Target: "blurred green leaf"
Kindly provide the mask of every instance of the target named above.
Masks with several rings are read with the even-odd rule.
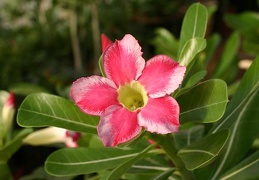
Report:
[[[17,121],[20,126],[27,127],[33,127],[54,126],[59,127],[75,131],[90,133],[96,133],[96,126],[98,123],[98,117],[86,115],[86,114],[79,110],[79,108],[71,101],[54,95],[42,93],[35,93],[37,94],[32,94],[26,97],[19,108],[17,117]]]
[[[247,11],[239,14],[229,14],[225,15],[224,19],[225,21],[230,27],[241,31],[247,29],[258,29],[259,19],[259,13],[255,12],[251,12]]]
[[[130,159],[126,161],[122,164],[120,165],[109,173],[108,174],[107,176],[101,178],[100,180],[112,180],[119,179],[130,167],[146,154],[155,146],[157,145],[155,144],[153,145],[151,145],[146,148],[142,151],[138,153],[135,157],[133,157]]]
[[[228,39],[225,45],[222,55],[218,64],[215,69],[215,71],[213,75],[213,77],[219,78],[220,77],[226,73],[229,77],[229,69],[234,67],[230,65],[232,65],[236,59],[237,54],[240,44],[239,34],[235,32],[228,38]]]
[[[43,92],[47,93],[50,92],[46,89],[40,86],[35,84],[25,83],[17,83],[19,84],[15,84],[11,86],[10,86],[9,90],[14,93],[18,95],[22,95],[26,96],[33,93],[38,93]]]
[[[189,64],[195,57],[198,53],[205,49],[206,45],[206,40],[202,38],[198,37],[195,37],[187,41],[183,47],[178,59],[178,61],[181,65],[186,66],[190,65]]]
[[[204,134],[205,129],[204,125],[197,125],[187,129],[181,130],[173,136],[176,144],[176,146],[179,150],[180,149],[190,145],[201,138]]]
[[[184,18],[182,26],[180,35],[180,39],[178,53],[178,57],[179,57],[185,44],[191,39],[196,37],[200,37],[203,38],[205,34],[206,30],[207,22],[208,18],[208,14],[207,10],[205,6],[199,3],[194,3],[196,4],[191,5],[187,11]]]
[[[181,108],[180,118],[180,122],[183,123],[195,121],[206,123],[214,122],[220,119],[224,113],[226,105],[228,101],[227,96],[227,86],[225,82],[221,80],[217,79],[213,79],[201,83],[190,90],[180,95],[177,100]]]
[[[240,161],[250,149],[254,140],[259,136],[259,123],[258,119],[259,115],[259,78],[258,74],[259,64],[259,57],[257,57],[252,64],[245,74],[237,90],[228,106],[224,115],[220,121],[216,123],[211,130],[212,133],[231,128],[229,140],[226,145],[224,152],[217,162],[217,168],[215,168],[216,173],[212,171],[213,178],[211,179],[216,179],[223,173]]]
[[[180,150],[179,151],[177,155],[182,159],[188,170],[193,170],[201,167],[207,164],[212,162],[218,155],[222,149],[228,138],[229,131],[225,130],[224,131],[218,132],[205,137],[185,148]]]
[[[204,51],[205,53],[205,58],[203,63],[202,63],[204,66],[205,69],[206,67],[209,63],[212,57],[215,53],[215,52],[217,49],[220,42],[221,38],[219,34],[214,34],[210,36],[207,40],[207,45]]]
[[[175,59],[176,61],[177,55],[177,54],[179,43],[175,37],[174,37],[172,33],[170,33],[167,29],[163,28],[157,28],[155,31],[156,36],[155,37],[152,41],[152,43],[155,47],[156,51],[156,54],[163,54],[167,55],[173,59]]]
[[[5,180],[13,180],[13,178],[9,168],[7,162],[3,161],[0,160],[0,173],[1,171],[0,175],[0,179]]]
[[[85,174],[111,169],[117,167],[122,164],[139,154],[139,150],[128,150],[113,148],[67,148],[61,149],[56,151],[49,156],[45,163],[45,167],[48,173],[53,175],[62,176],[72,175]]]
[[[23,144],[22,141],[25,136],[32,132],[32,129],[23,129],[10,141],[4,146],[1,148],[0,149],[0,165],[3,162],[7,162],[12,156],[22,145]]]
[[[240,163],[235,166],[220,177],[220,180],[236,180],[236,179],[240,180],[255,179],[259,179],[259,170],[258,172],[259,166],[259,151],[258,151],[253,154]]]

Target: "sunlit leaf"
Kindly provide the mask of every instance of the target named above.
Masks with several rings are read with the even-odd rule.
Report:
[[[90,133],[96,133],[96,126],[98,123],[98,118],[96,117],[87,115],[80,111],[78,107],[71,101],[57,96],[43,93],[39,93],[35,94],[32,94],[26,97],[22,103],[18,111],[17,120],[19,125],[25,127],[33,127],[54,126],[59,127],[75,131]]]
[[[187,41],[185,45],[184,45],[180,54],[178,60],[179,63],[184,66],[188,66],[189,64],[194,58],[198,53],[205,49],[206,45],[206,40],[202,38],[198,37],[196,37]]]
[[[210,135],[197,141],[189,146],[180,150],[179,149],[178,155],[183,161],[185,164],[187,169],[189,170],[193,170],[212,162],[218,155],[222,149],[228,138],[228,133],[230,133],[226,130],[219,132]]]
[[[138,155],[139,150],[128,150],[112,148],[68,148],[62,149],[56,151],[49,156],[45,163],[45,165],[47,172],[53,175],[64,176],[71,175],[86,174],[103,170],[111,169],[117,167],[122,164],[126,161]]]
[[[180,116],[180,120],[182,123],[187,122],[197,121],[207,123],[216,121],[220,119],[224,113],[226,105],[228,101],[227,96],[227,86],[225,82],[221,80],[217,79],[212,79],[199,84],[190,90],[184,93],[177,98],[177,100],[180,106],[181,110]]]
[[[195,37],[199,37],[203,38],[205,34],[206,30],[208,15],[208,14],[207,10],[205,6],[199,3],[194,3],[196,4],[191,5],[187,11],[184,18],[181,30],[179,46],[178,54],[178,58],[180,54],[181,53],[184,46],[189,40]]]

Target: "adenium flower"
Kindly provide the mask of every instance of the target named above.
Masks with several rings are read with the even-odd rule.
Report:
[[[15,113],[15,97],[14,93],[10,92],[8,96],[4,105],[2,109],[2,123],[4,124],[6,131],[9,131],[11,128],[13,122],[13,118]]]
[[[48,145],[58,143],[63,143],[68,147],[78,147],[77,141],[80,137],[80,134],[77,132],[70,131],[62,128],[54,127],[48,127],[40,130],[38,130],[30,134],[23,139],[23,143],[35,146],[44,145]]]
[[[87,114],[100,116],[100,121],[97,128],[98,134],[105,146],[115,146],[118,144],[126,142],[138,136],[143,128],[147,131],[154,133],[163,134],[177,132],[179,125],[179,106],[175,99],[170,96],[179,86],[183,79],[186,67],[181,66],[169,57],[165,55],[158,55],[145,62],[142,56],[141,48],[136,39],[132,35],[128,34],[121,40],[116,40],[113,44],[106,36],[102,36],[103,62],[103,67],[106,77],[96,76],[84,77],[80,78],[73,83],[71,88],[70,95],[73,100],[80,109]]]

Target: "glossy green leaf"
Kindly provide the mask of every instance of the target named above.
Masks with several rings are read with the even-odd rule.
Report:
[[[65,149],[61,149],[56,151],[49,156],[45,163],[45,167],[48,173],[59,176],[75,175],[82,174],[86,174],[96,172],[98,171],[111,169],[116,167],[122,164],[132,158],[138,155],[139,150],[128,150],[112,148],[67,148]]]
[[[176,146],[179,150],[180,149],[190,145],[199,139],[204,135],[205,127],[202,125],[197,125],[187,129],[181,130],[173,136],[175,141]]]
[[[199,84],[190,90],[184,93],[177,98],[179,104],[181,109],[180,118],[181,123],[189,122],[194,121],[204,122],[205,123],[214,122],[220,119],[224,113],[226,105],[228,101],[227,96],[227,86],[225,82],[221,80],[217,79],[212,79]]]
[[[212,134],[199,140],[187,147],[183,149],[179,150],[178,154],[177,155],[182,159],[188,170],[193,170],[201,167],[207,164],[212,162],[218,155],[222,149],[228,138],[228,133],[230,133],[226,130],[219,132]]]
[[[233,33],[229,38],[227,41],[223,51],[222,55],[218,64],[215,69],[217,69],[216,70],[213,75],[213,77],[221,77],[225,72],[228,76],[229,75],[228,70],[230,69],[228,68],[233,68],[233,66],[231,66],[235,60],[235,58],[237,55],[238,50],[240,45],[240,41],[238,33]]]
[[[189,40],[196,37],[200,37],[203,38],[205,34],[206,30],[207,22],[208,18],[208,14],[207,10],[205,6],[199,3],[194,3],[196,4],[191,5],[189,9],[187,11],[184,18],[181,30],[180,37],[179,47],[178,54],[178,58],[180,54],[181,53],[184,46]]]
[[[259,151],[258,151],[253,154],[237,165],[233,168],[228,171],[223,175],[220,178],[220,180],[238,180],[255,179],[259,179],[259,170],[258,172],[259,166]]]
[[[27,83],[19,83],[17,84],[12,84],[14,85],[10,86],[9,91],[19,95],[23,95],[26,96],[33,93],[38,93],[43,92],[48,93],[49,91],[43,87],[39,86],[39,85]]]
[[[32,129],[24,129],[22,130],[10,141],[4,146],[1,148],[0,149],[0,162],[7,162],[17,150],[21,147],[23,143],[22,141],[25,136],[32,132]]]
[[[109,180],[120,179],[121,176],[135,163],[141,158],[145,155],[155,146],[157,145],[155,144],[153,145],[151,145],[146,148],[142,151],[138,153],[135,157],[133,157],[130,159],[126,161],[122,164],[120,165],[109,173],[106,177],[101,178],[101,180]]]
[[[221,130],[230,128],[231,132],[230,135],[229,140],[226,145],[224,152],[221,157],[218,161],[216,171],[211,173],[213,175],[212,179],[216,179],[223,173],[230,168],[236,165],[241,159],[250,149],[255,138],[259,136],[259,123],[258,119],[259,115],[259,78],[258,74],[259,64],[259,57],[254,60],[253,63],[245,74],[237,90],[227,108],[226,112],[222,118],[222,120],[215,124],[211,131],[213,133],[217,132]]]
[[[204,38],[198,37],[194,37],[186,42],[186,43],[183,47],[178,59],[178,62],[183,66],[188,66],[189,64],[195,57],[198,53],[205,49],[206,45],[206,40]]]
[[[22,103],[18,111],[17,120],[19,125],[25,127],[33,127],[54,126],[59,127],[75,131],[90,133],[96,133],[96,126],[98,123],[98,118],[94,116],[90,116],[83,113],[79,109],[72,101],[53,95],[42,93],[38,93],[36,94],[32,94],[26,97]]]

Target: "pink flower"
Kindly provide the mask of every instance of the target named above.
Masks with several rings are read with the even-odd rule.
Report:
[[[77,141],[80,137],[80,133],[72,131],[69,131],[65,129],[56,127],[48,127],[36,131],[30,134],[23,139],[23,143],[35,146],[44,145],[48,145],[58,143],[63,143],[68,147],[78,147]]]
[[[147,131],[160,134],[166,134],[178,131],[179,123],[179,106],[175,99],[170,96],[179,86],[183,79],[186,68],[180,65],[167,56],[163,55],[158,55],[152,58],[146,63],[142,56],[141,48],[136,39],[132,35],[126,34],[122,40],[117,40],[113,43],[109,43],[108,38],[102,37],[106,42],[103,41],[103,68],[107,77],[93,76],[80,78],[74,82],[71,88],[70,95],[73,100],[80,109],[87,114],[100,116],[100,121],[97,128],[98,134],[105,146],[115,146],[120,143],[124,143],[138,136],[143,128]]]

